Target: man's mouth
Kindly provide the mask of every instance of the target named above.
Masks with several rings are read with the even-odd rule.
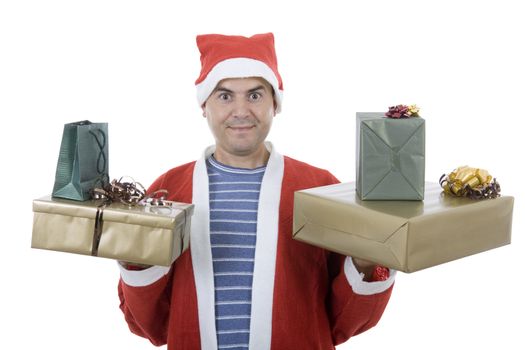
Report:
[[[249,130],[255,126],[253,125],[232,125],[234,126],[229,126],[229,128],[234,130],[237,131],[245,131]]]

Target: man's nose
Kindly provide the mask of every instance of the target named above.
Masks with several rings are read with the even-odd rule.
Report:
[[[245,118],[249,116],[250,114],[250,107],[249,102],[242,98],[238,98],[240,99],[235,99],[232,105],[232,115],[235,117],[241,118]]]

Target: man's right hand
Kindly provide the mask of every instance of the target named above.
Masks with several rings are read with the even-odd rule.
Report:
[[[132,271],[139,271],[147,269],[153,266],[154,265],[147,265],[143,264],[131,263],[123,261],[118,261],[118,262],[124,269]]]

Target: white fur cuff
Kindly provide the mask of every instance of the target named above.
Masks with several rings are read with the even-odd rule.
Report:
[[[144,270],[135,271],[125,269],[124,267],[118,264],[120,270],[120,274],[123,281],[126,284],[133,287],[140,287],[149,285],[157,281],[169,272],[170,267],[158,266],[153,266]]]
[[[364,275],[359,273],[356,268],[353,262],[351,257],[347,257],[344,264],[344,271],[348,281],[351,286],[353,290],[356,294],[364,295],[368,295],[377,294],[382,292],[388,289],[394,283],[395,277],[397,271],[390,269],[390,275],[388,279],[384,281],[369,282],[363,281]]]

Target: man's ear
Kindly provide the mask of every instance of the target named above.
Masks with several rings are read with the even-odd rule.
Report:
[[[201,106],[202,111],[202,115],[205,119],[206,117],[205,109],[206,107],[206,103],[203,103]]]

